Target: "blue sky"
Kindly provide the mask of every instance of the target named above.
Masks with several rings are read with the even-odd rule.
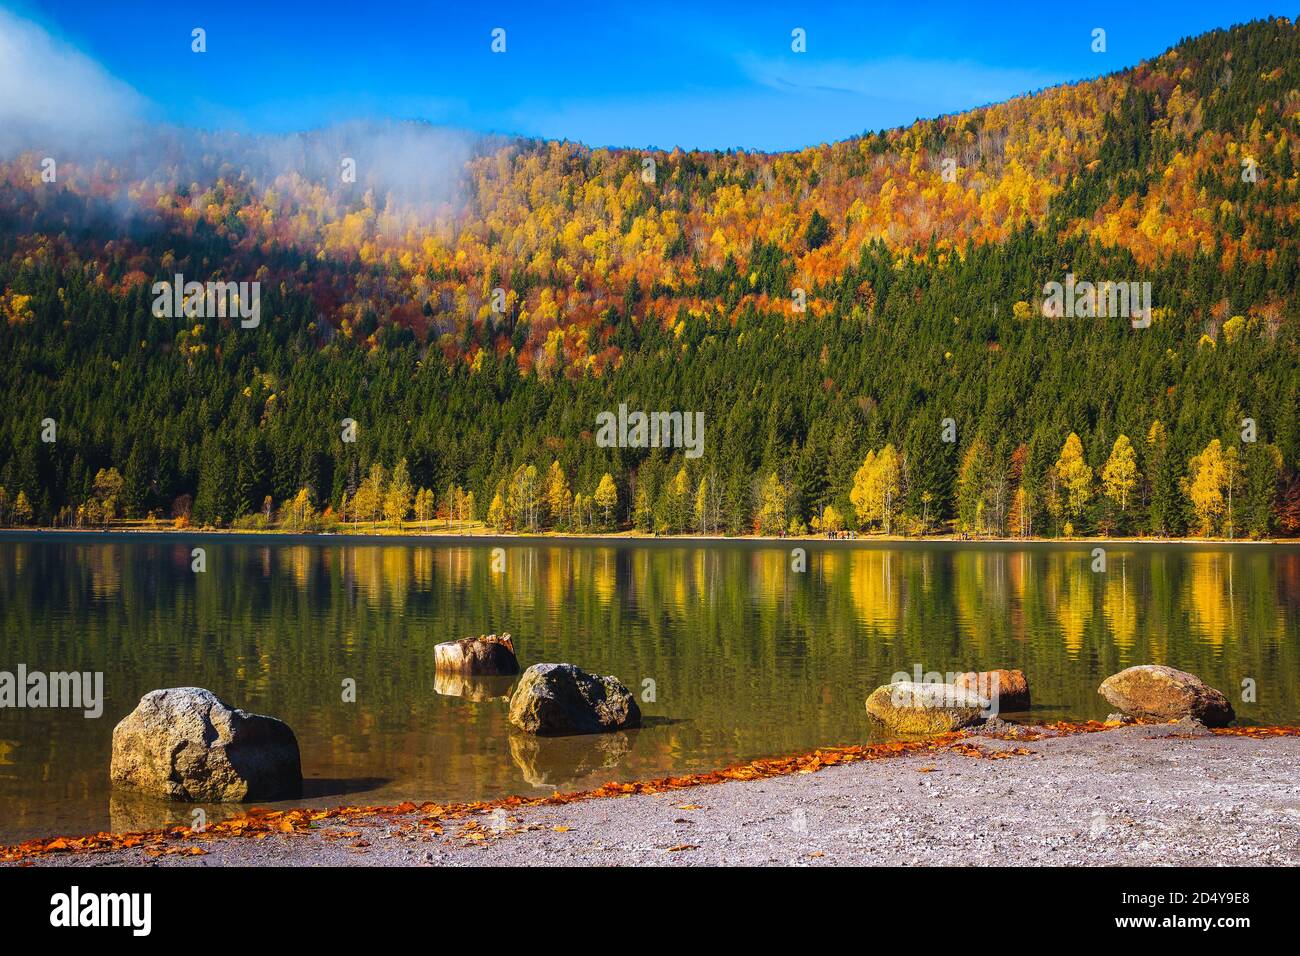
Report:
[[[606,2],[599,5],[526,3],[308,3],[233,0],[196,4],[90,0],[0,0],[0,8],[37,25],[139,94],[150,117],[184,125],[254,132],[296,130],[357,118],[421,119],[470,129],[578,140],[593,145],[777,149],[796,148],[991,102],[1053,84],[1097,76],[1159,53],[1182,37],[1282,11],[1256,2],[1035,4],[885,3],[808,4]],[[191,53],[190,30],[206,28],[208,53]],[[506,29],[506,54],[490,52],[491,30]],[[806,30],[807,53],[791,52],[791,30]],[[1107,52],[1090,50],[1094,27],[1106,29]]]

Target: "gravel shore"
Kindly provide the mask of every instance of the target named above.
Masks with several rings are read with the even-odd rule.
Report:
[[[1132,727],[1024,742],[979,736],[970,741],[986,751],[1029,750],[1003,759],[969,756],[957,751],[926,752],[753,781],[735,781],[659,794],[597,799],[489,813],[444,823],[441,833],[420,823],[422,812],[324,821],[308,833],[205,839],[206,855],[150,855],[138,848],[41,857],[35,865],[578,865],[1037,865],[1300,865],[1300,737],[1222,737],[1176,725]]]

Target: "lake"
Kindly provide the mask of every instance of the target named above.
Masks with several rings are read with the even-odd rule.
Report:
[[[1092,543],[1047,544],[808,542],[806,571],[793,571],[790,545],[747,543],[498,541],[193,536],[0,534],[0,670],[103,671],[105,703],[99,720],[71,710],[0,709],[0,840],[189,822],[193,808],[115,793],[107,780],[113,726],[152,688],[204,686],[235,706],[285,719],[299,738],[306,781],[302,804],[331,806],[530,795],[711,768],[740,761],[875,739],[863,707],[867,693],[897,672],[1021,668],[1029,677],[1036,720],[1104,718],[1110,709],[1095,690],[1104,677],[1134,663],[1160,662],[1194,672],[1229,695],[1243,724],[1300,723],[1300,546],[1110,545],[1105,573],[1093,573]],[[559,660],[620,678],[640,699],[647,726],[611,736],[536,740],[513,733],[506,718],[509,681],[463,687],[434,677],[434,643],[501,630],[513,634],[522,665]],[[206,548],[206,572],[191,571],[191,547]],[[504,571],[493,570],[492,545],[504,546]],[[1256,701],[1242,701],[1243,681],[1253,682]],[[356,681],[355,703],[343,700],[348,679]],[[240,809],[207,807],[210,820]]]

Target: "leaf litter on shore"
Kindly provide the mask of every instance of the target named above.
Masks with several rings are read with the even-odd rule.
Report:
[[[508,797],[496,800],[445,804],[404,802],[389,806],[345,806],[328,809],[297,808],[281,811],[252,807],[245,815],[210,824],[202,830],[176,825],[151,830],[116,834],[105,832],[79,837],[39,838],[0,848],[0,862],[30,864],[36,858],[67,853],[101,853],[140,847],[147,855],[203,855],[209,852],[194,842],[244,836],[262,839],[270,835],[288,836],[305,835],[329,821],[344,821],[365,827],[366,820],[391,821],[400,833],[443,835],[446,823],[461,820],[459,836],[463,845],[486,845],[500,837],[539,828],[534,823],[490,830],[472,818],[498,810],[560,805],[596,799],[658,794],[733,781],[752,781],[794,774],[813,773],[824,768],[919,753],[949,752],[974,759],[1006,759],[1032,754],[1027,748],[991,749],[978,746],[971,732],[959,731],[921,740],[821,748],[806,754],[756,760],[712,771],[633,782],[611,782],[592,790],[538,797]],[[1023,742],[1061,736],[1109,731],[1120,725],[1116,722],[1059,722],[1014,732],[982,734],[986,738]],[[1300,736],[1300,726],[1220,728],[1212,730],[1217,735],[1259,739]],[[418,821],[401,823],[399,819],[418,812],[424,815]]]

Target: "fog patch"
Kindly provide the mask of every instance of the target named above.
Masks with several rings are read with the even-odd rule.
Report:
[[[141,124],[150,110],[147,102],[128,85],[112,77],[99,64],[33,23],[0,8],[0,156],[7,157],[21,150],[64,151],[89,147],[107,150],[126,133]]]

